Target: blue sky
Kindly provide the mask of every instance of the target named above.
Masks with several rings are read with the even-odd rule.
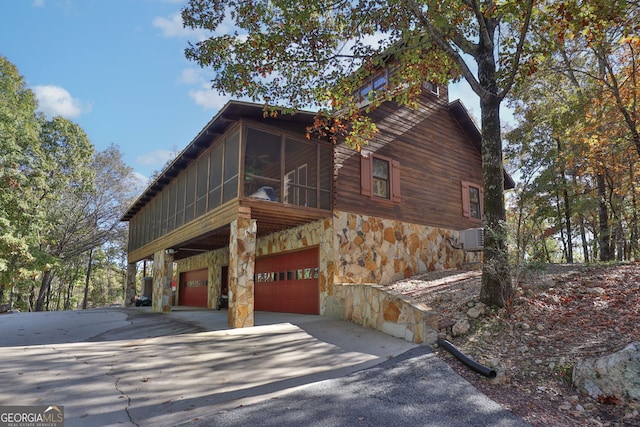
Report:
[[[49,116],[62,115],[81,125],[98,151],[112,143],[118,145],[126,162],[143,178],[162,168],[172,155],[186,146],[229,99],[218,95],[210,87],[207,72],[185,58],[183,53],[188,41],[197,41],[203,35],[183,29],[179,13],[186,0],[2,0],[0,4],[0,14],[3,18],[0,27],[0,53],[16,66],[30,88],[35,92],[40,104],[40,110]],[[475,117],[480,116],[476,98],[466,84],[458,84],[450,88],[450,100],[460,98]]]

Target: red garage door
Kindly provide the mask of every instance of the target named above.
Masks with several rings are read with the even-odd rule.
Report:
[[[207,307],[208,293],[208,268],[203,269],[180,273],[180,284],[179,295],[180,305],[186,306]]]
[[[283,312],[309,314],[319,314],[319,295],[318,248],[274,256],[258,258],[255,265],[255,310],[260,311]]]

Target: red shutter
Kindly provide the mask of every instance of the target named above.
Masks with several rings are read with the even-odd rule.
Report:
[[[362,195],[370,197],[372,193],[372,156],[370,155],[367,157],[361,156],[361,193]]]
[[[463,216],[466,217],[470,217],[470,208],[469,187],[469,183],[465,182],[461,183],[462,200]]]
[[[401,201],[400,184],[400,162],[393,160],[391,162],[391,191],[392,201],[397,203]]]

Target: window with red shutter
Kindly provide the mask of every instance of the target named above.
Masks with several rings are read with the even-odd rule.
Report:
[[[476,184],[464,181],[461,184],[462,205],[463,211],[463,216],[468,218],[483,219],[483,188]]]
[[[397,203],[401,202],[400,187],[400,162],[380,156],[369,154],[361,157],[361,195],[378,199],[388,200]]]

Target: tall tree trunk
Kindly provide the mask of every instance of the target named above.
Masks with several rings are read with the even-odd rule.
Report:
[[[36,311],[34,310],[35,306],[35,302],[34,304],[36,298],[35,293],[35,285],[31,285],[29,291],[29,311]]]
[[[525,249],[524,239],[522,231],[522,224],[523,220],[522,219],[524,207],[523,206],[522,198],[519,204],[518,202],[518,215],[516,235],[517,255],[517,262],[519,263],[524,260],[524,247]]]
[[[611,248],[611,234],[609,220],[609,216],[607,203],[605,179],[603,174],[599,174],[596,176],[596,180],[598,195],[598,205],[599,227],[598,237],[599,251],[599,257],[601,261],[609,261],[613,260],[613,254]]]
[[[559,167],[560,165],[560,174],[562,182],[562,193],[564,205],[564,217],[566,236],[566,243],[565,247],[566,261],[568,263],[573,263],[573,247],[572,230],[571,215],[572,217],[570,200],[568,188],[568,180],[567,180],[565,164],[562,158],[560,158]],[[563,152],[562,144],[560,139],[556,138],[557,149],[558,151],[558,156],[561,156]]]
[[[560,197],[558,189],[556,187],[556,194],[555,192],[556,201],[555,205],[556,205],[557,225],[555,229],[560,231],[560,235],[562,246],[562,258],[566,260],[568,256],[567,251],[567,241],[565,237],[565,231],[563,227],[563,218],[562,209],[560,201]],[[546,241],[548,236],[547,232],[543,231],[543,237],[546,245]]]
[[[584,262],[589,263],[590,261],[590,257],[589,246],[587,238],[587,234],[585,228],[585,220],[582,212],[578,209],[579,232],[580,231],[581,242],[583,253]],[[572,182],[574,188],[578,188],[577,183],[577,179],[575,174],[573,174]]]
[[[635,182],[633,178],[633,167],[634,166],[630,165],[630,171],[632,186],[631,184],[632,208],[632,218],[630,226],[630,236],[629,255],[629,259],[633,259],[638,257],[638,241],[639,237],[638,228],[638,209],[636,193],[636,189]]]
[[[587,239],[587,235],[584,223],[585,221],[583,215],[579,213],[579,226],[581,239],[581,243],[583,252],[584,263],[590,263],[590,257],[589,244]]]
[[[15,286],[14,279],[13,277],[11,280],[10,290],[9,301],[9,309],[12,310],[13,310],[15,290]],[[1,288],[4,290],[4,287]]]
[[[89,258],[86,276],[84,293],[83,304],[83,309],[87,309],[88,296],[88,292],[90,279],[92,265],[92,261],[93,247],[89,252]]]
[[[480,300],[487,304],[502,307],[510,303],[513,293],[507,249],[507,237],[506,214],[504,196],[504,180],[502,158],[502,144],[499,112],[500,100],[494,97],[481,98],[483,179],[484,189],[484,259]],[[492,74],[486,68],[496,67],[491,60],[485,67],[479,66],[479,80],[495,79],[495,73],[491,76],[484,74]],[[487,87],[486,81],[482,86]]]
[[[43,272],[41,284],[35,306],[35,311],[42,311],[43,309],[45,297],[47,296],[48,292],[53,276],[51,270],[47,270]]]

